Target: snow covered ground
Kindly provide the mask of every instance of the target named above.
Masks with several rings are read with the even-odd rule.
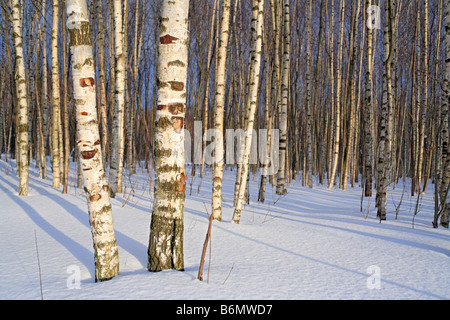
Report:
[[[3,158],[0,163],[0,299],[41,299],[40,278],[42,282],[42,297],[47,299],[273,299],[450,299],[450,231],[443,228],[433,229],[431,223],[433,216],[433,185],[423,197],[413,224],[416,197],[410,197],[407,187],[395,221],[395,211],[404,190],[402,184],[389,192],[388,219],[380,224],[376,217],[373,199],[364,199],[363,208],[366,212],[361,212],[361,189],[359,185],[346,191],[336,189],[329,191],[326,187],[315,184],[313,189],[302,187],[300,180],[290,183],[287,195],[280,197],[268,185],[265,204],[256,203],[259,178],[250,181],[251,201],[243,212],[240,225],[231,224],[235,171],[226,171],[224,179],[223,222],[214,222],[212,230],[211,257],[207,256],[204,268],[204,282],[196,279],[208,222],[204,202],[210,212],[211,190],[210,171],[203,180],[198,195],[199,177],[192,179],[192,195],[188,179],[186,193],[184,250],[185,254],[185,272],[167,271],[152,274],[146,270],[148,238],[153,198],[149,191],[146,175],[139,168],[137,176],[125,177],[127,187],[124,193],[112,200],[114,220],[120,260],[120,275],[107,282],[94,283],[94,260],[86,202],[82,189],[75,189],[74,167],[71,173],[69,193],[65,195],[51,187],[51,173],[47,181],[38,178],[37,170],[31,167],[29,197],[17,196],[18,179],[15,174],[13,161],[5,164]]]

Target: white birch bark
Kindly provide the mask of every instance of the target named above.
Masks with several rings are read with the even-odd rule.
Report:
[[[253,31],[250,36],[250,45],[249,66],[247,74],[247,86],[246,84],[247,91],[245,99],[245,103],[243,103],[241,119],[241,126],[243,130],[247,129],[250,105],[250,101],[251,97],[250,92],[251,78],[253,74],[254,63],[255,59],[256,28],[258,17],[257,3],[253,2],[252,10],[252,14],[251,27]],[[243,170],[245,143],[240,143],[237,147],[237,151],[238,163],[236,173],[236,177],[234,195],[234,206],[237,206],[238,201],[239,197],[239,192],[243,177],[242,171]],[[241,75],[241,84],[244,77],[245,76]],[[246,192],[245,196],[248,197],[248,192]],[[242,68],[243,70],[246,68]]]
[[[138,108],[137,107],[138,84],[137,80],[139,64],[139,60],[140,52],[142,41],[138,43],[138,39],[139,15],[140,7],[139,0],[136,0],[135,5],[135,28],[133,55],[134,64],[133,69],[133,95],[132,102],[129,106],[128,110],[129,126],[127,135],[128,137],[127,162],[130,176],[135,173],[135,168],[136,160],[134,154],[134,138],[135,134],[134,125],[135,125],[134,118],[134,108]],[[142,35],[142,29],[141,31],[141,37]]]
[[[66,76],[63,79],[64,92],[63,97],[62,109],[64,128],[64,140],[60,142],[63,142],[63,146],[60,150],[64,150],[63,157],[63,172],[64,170],[63,179],[63,193],[67,193],[68,189],[69,177],[69,160],[70,154],[69,121],[68,98],[68,80]],[[62,26],[63,56],[62,54],[63,62],[62,66],[63,74],[68,74],[68,65],[67,54],[68,48],[66,44],[67,42],[66,19],[66,15],[62,13]],[[65,7],[65,0],[62,0],[62,6]],[[61,132],[62,135],[62,129]]]
[[[220,221],[222,220],[222,185],[224,161],[224,141],[223,137],[224,127],[225,88],[226,80],[226,67],[228,40],[229,28],[230,6],[230,0],[224,0],[221,23],[221,36],[219,44],[218,57],[218,63],[216,69],[216,87],[215,94],[214,117],[214,127],[216,131],[215,140],[215,147],[213,175],[212,200],[212,210],[213,218]]]
[[[34,82],[34,89],[36,90],[37,96],[41,96],[36,99],[37,133],[37,142],[39,154],[39,157],[36,158],[39,159],[39,177],[47,180],[47,165],[45,155],[45,149],[43,129],[43,120],[41,108],[41,104],[44,99],[43,98],[44,95],[40,93],[39,81]],[[38,28],[38,32],[37,36],[39,40],[38,41],[36,53],[36,59],[38,66],[35,71],[36,77],[37,79],[40,78],[42,79],[42,72],[39,64],[40,62],[41,47],[43,46],[41,42],[42,40],[42,32],[40,23],[39,21]]]
[[[290,64],[290,30],[289,7],[289,1],[285,0],[283,2],[283,49],[282,64],[281,87],[281,102],[279,116],[279,128],[280,132],[279,141],[279,165],[277,179],[276,194],[283,195],[287,193],[286,184],[286,155],[287,133],[287,120],[288,106],[289,86]]]
[[[257,10],[256,17],[257,17],[256,26],[254,31],[256,34],[254,45],[254,60],[250,62],[253,66],[251,67],[249,94],[248,122],[246,128],[244,147],[241,181],[239,188],[239,192],[237,202],[233,216],[233,222],[237,224],[239,223],[247,185],[247,180],[249,160],[252,137],[256,108],[257,107],[259,83],[260,79],[261,54],[262,44],[262,36],[264,17],[264,0],[253,0],[252,10]]]
[[[390,172],[390,143],[391,139],[389,127],[389,109],[392,108],[392,88],[391,69],[393,56],[392,27],[393,19],[391,13],[392,0],[385,0],[385,18],[386,16],[384,32],[384,63],[383,86],[383,98],[381,111],[379,151],[377,167],[377,180],[378,178],[377,187],[376,203],[377,207],[377,215],[380,220],[386,220],[387,196]]]
[[[4,137],[5,123],[5,117],[4,113],[5,105],[4,103],[0,103],[0,159],[2,158],[3,148]],[[6,68],[3,68],[3,71],[1,72],[0,87],[0,97],[3,97],[3,93],[5,85],[5,80]],[[2,52],[5,52],[5,45],[6,44],[2,43]],[[3,24],[5,19],[2,18],[3,19],[0,20]]]
[[[109,188],[106,182],[102,161],[101,146],[99,134],[96,103],[95,72],[92,43],[92,31],[89,19],[89,14],[85,0],[66,0],[67,21],[71,58],[71,64],[73,83],[74,100],[76,108],[77,134],[77,145],[79,152],[79,162],[81,166],[89,213],[89,218],[93,240],[95,264],[95,281],[107,280],[119,274],[119,263],[118,252],[113,225]]]
[[[28,179],[29,175],[28,168],[28,116],[27,85],[25,71],[25,66],[23,50],[23,38],[22,34],[23,26],[23,22],[20,15],[19,0],[14,0],[12,3],[12,18],[13,36],[15,52],[15,61],[16,65],[15,74],[16,90],[18,110],[18,125],[17,129],[19,153],[18,165],[19,171],[19,187],[18,194],[21,196],[28,196]]]
[[[277,38],[278,31],[277,24],[278,24],[276,3],[275,0],[271,0],[270,5],[272,20],[273,44],[274,49],[271,58],[269,54],[270,46],[268,42],[267,36],[263,36],[263,45],[266,51],[265,57],[266,73],[267,80],[266,81],[266,98],[264,112],[264,128],[267,129],[267,138],[265,150],[265,159],[262,164],[262,168],[259,193],[258,194],[258,202],[265,202],[265,193],[267,176],[269,172],[269,160],[271,153],[271,147],[272,137],[271,133],[273,117],[273,110],[277,108],[270,108],[272,101],[276,101],[277,93],[276,76],[278,72],[277,68],[275,66],[275,61],[277,61],[278,53],[277,55],[279,42]],[[260,145],[260,152],[264,152],[264,147]],[[274,62],[272,67],[272,61]]]
[[[44,149],[46,155],[46,151],[48,148],[48,85],[47,80],[48,76],[47,63],[47,47],[46,43],[47,35],[47,25],[45,17],[46,17],[46,0],[42,0],[42,15],[43,19],[42,36],[42,40],[41,38],[42,44],[42,114],[43,129]],[[44,174],[44,178],[47,179],[47,173],[45,170]]]
[[[184,145],[184,122],[186,110],[186,87],[188,56],[188,22],[189,0],[163,0],[161,4],[159,51],[159,58],[157,72],[157,105],[155,131],[155,173],[154,202],[150,230],[150,235],[148,251],[148,271],[160,271],[166,269],[184,270],[183,247],[183,228],[185,192],[186,185]]]
[[[340,111],[341,105],[342,70],[343,64],[342,65],[343,48],[344,44],[343,42],[345,18],[345,0],[340,0],[340,19],[341,25],[337,44],[338,48],[338,65],[336,71],[336,102],[335,109],[334,130],[334,134],[333,157],[331,170],[330,175],[328,182],[328,189],[331,190],[335,182],[336,175],[339,158],[340,130],[341,132],[341,115]]]
[[[125,57],[123,53],[123,44],[124,38],[123,27],[122,2],[119,0],[114,0],[114,24],[115,46],[115,82],[114,105],[112,128],[112,141],[111,152],[110,175],[110,181],[111,197],[115,197],[115,193],[122,193],[122,188],[123,156],[124,152],[124,115],[125,69]]]
[[[212,8],[212,13],[210,23],[211,26],[208,37],[208,43],[207,62],[205,78],[204,85],[205,86],[204,93],[203,101],[202,120],[202,160],[200,172],[200,177],[203,178],[205,163],[205,152],[207,141],[207,137],[206,133],[208,125],[208,112],[209,90],[210,92],[209,86],[210,80],[209,82],[210,69],[214,53],[212,54],[214,39],[214,27],[217,23],[216,20],[216,16],[218,5],[218,0],[214,0]]]
[[[58,38],[59,16],[59,0],[53,0],[53,14],[52,37],[52,103],[52,136],[52,157],[53,179],[53,188],[59,188],[60,184],[60,159],[59,136],[60,110],[60,86],[58,47]]]
[[[423,59],[422,83],[423,87],[423,99],[421,111],[421,119],[420,130],[419,145],[420,143],[419,152],[419,159],[418,164],[417,179],[418,183],[417,188],[418,192],[420,192],[423,178],[423,173],[425,150],[425,130],[426,114],[428,110],[428,79],[429,75],[428,70],[428,45],[429,23],[429,7],[428,0],[424,0],[424,17],[423,52],[422,51]]]
[[[365,197],[372,197],[373,165],[373,160],[372,148],[373,142],[372,127],[373,121],[372,117],[373,113],[372,111],[373,107],[372,96],[372,40],[373,31],[372,26],[367,25],[366,48],[366,64],[365,87],[364,121],[364,149],[365,165],[364,169],[365,183]],[[366,0],[366,12],[369,16],[368,19],[371,19],[370,14],[368,11],[372,4],[372,0]]]
[[[307,50],[307,57],[306,76],[307,96],[306,100],[307,114],[307,124],[308,128],[307,135],[307,169],[305,168],[304,170],[308,170],[307,177],[307,184],[309,188],[313,188],[312,177],[312,143],[311,139],[312,133],[311,108],[311,72],[312,68],[311,63],[311,58],[312,36],[311,30],[312,16],[312,0],[308,0],[306,4],[307,5],[306,14],[306,28]]]
[[[102,2],[101,0],[96,0],[96,7],[98,27],[98,62],[99,76],[100,104],[101,133],[102,150],[103,160],[104,166],[106,162],[106,154],[108,134],[107,119],[107,114],[106,107],[107,101],[105,79],[106,79],[105,70],[104,51],[105,29],[103,25]]]
[[[450,105],[450,90],[449,86],[450,74],[450,11],[450,0],[444,0],[445,16],[445,52],[446,56],[445,65],[445,75],[443,87],[444,91],[443,104],[443,114],[448,118],[448,112]],[[441,200],[442,203],[446,202],[445,209],[441,214],[440,223],[442,226],[447,228],[449,227],[450,205],[450,192],[447,191],[447,197]],[[443,180],[446,179],[446,183],[442,183],[448,191],[449,186],[450,176],[450,155],[449,150],[447,145],[446,150],[446,159],[445,166],[443,174]]]
[[[329,82],[330,90],[330,102],[328,126],[327,125],[328,134],[327,141],[328,139],[327,162],[327,177],[329,180],[331,173],[332,164],[333,156],[333,146],[334,134],[335,102],[335,91],[334,58],[334,44],[335,14],[334,15],[335,8],[334,1],[331,1],[330,19],[329,34],[329,47],[330,57],[328,65]]]

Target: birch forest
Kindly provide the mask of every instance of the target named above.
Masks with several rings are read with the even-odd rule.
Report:
[[[211,195],[205,198],[205,208],[217,223],[239,223],[251,198],[249,184],[256,180],[260,189],[255,197],[260,204],[269,201],[266,193],[287,196],[294,181],[309,189],[325,186],[328,190],[341,191],[344,198],[348,188],[361,190],[361,210],[368,199],[375,198],[375,208],[370,212],[382,224],[396,216],[386,210],[391,191],[408,181],[406,193],[419,202],[422,195],[433,192],[434,210],[433,228],[448,228],[450,207],[449,87],[450,69],[450,0],[73,0],[1,0],[0,44],[0,163],[16,162],[17,187],[19,197],[28,197],[29,168],[37,168],[40,179],[52,179],[53,188],[65,195],[71,187],[80,188],[86,196],[95,257],[95,281],[107,280],[119,274],[117,243],[113,227],[111,199],[130,191],[124,185],[137,174],[149,179],[148,193],[153,195],[148,248],[148,271],[184,270],[183,249],[185,199],[202,193],[202,181],[212,179]],[[222,181],[232,177],[234,186],[233,216],[230,222],[223,219]]]

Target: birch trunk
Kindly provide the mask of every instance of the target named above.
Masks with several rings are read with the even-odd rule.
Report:
[[[349,44],[351,46],[349,52],[349,60],[348,74],[347,78],[349,83],[345,103],[348,113],[347,119],[348,123],[348,135],[345,149],[344,147],[343,163],[343,167],[341,170],[342,178],[340,182],[342,189],[346,191],[347,187],[348,177],[352,171],[351,169],[353,148],[356,138],[355,129],[356,97],[357,71],[356,69],[357,53],[357,45],[356,47],[358,32],[357,24],[360,8],[360,3],[358,2],[352,6],[352,25]]]
[[[245,98],[245,102],[242,107],[241,122],[241,126],[244,131],[247,130],[248,120],[251,105],[250,104],[251,97],[250,93],[251,81],[252,78],[255,58],[255,54],[256,32],[255,32],[257,24],[258,16],[257,4],[253,2],[252,10],[252,14],[251,27],[253,31],[250,36],[250,42],[249,68],[247,74],[247,84],[246,86],[247,90]],[[242,182],[243,176],[243,171],[245,148],[245,143],[240,143],[237,148],[239,161],[237,166],[236,175],[234,195],[234,206],[236,207],[239,200],[239,193]],[[248,199],[248,191],[246,188],[245,195],[246,199]],[[241,74],[241,83],[243,83],[244,76]]]
[[[2,157],[4,142],[5,120],[5,105],[2,100],[0,103],[0,160]],[[6,65],[1,72],[0,85],[0,98],[2,98],[5,85],[5,84]],[[2,52],[5,52],[5,45],[2,41]],[[4,23],[3,17],[0,21]],[[2,58],[4,57],[2,54]]]
[[[448,111],[450,104],[450,91],[449,87],[450,73],[450,8],[450,0],[444,0],[445,16],[445,52],[446,56],[445,65],[445,76],[443,86],[444,91],[443,104],[443,113],[446,118],[448,117]],[[450,192],[447,191],[446,197],[443,199],[441,199],[441,203],[445,203],[445,207],[441,214],[440,223],[443,227],[447,228],[449,227],[450,205]],[[449,186],[450,176],[450,155],[449,150],[447,145],[446,147],[446,156],[445,169],[444,167],[442,186],[445,187],[440,189],[448,190]],[[443,192],[440,194],[444,194]]]
[[[64,135],[64,154],[63,158],[64,158],[63,191],[64,195],[68,192],[69,174],[70,143],[69,136],[69,117],[67,96],[68,94],[68,85],[67,76],[64,76],[63,79],[64,92],[63,99],[63,113]],[[68,74],[67,57],[67,49],[66,42],[67,44],[66,27],[66,18],[65,14],[62,14],[62,33],[63,55],[63,74]],[[65,6],[65,0],[62,0],[62,6]]]
[[[42,39],[41,37],[42,45],[42,114],[43,133],[44,145],[44,154],[45,156],[48,149],[48,84],[47,80],[48,76],[47,63],[47,47],[46,43],[47,35],[46,10],[46,0],[42,0],[42,15],[43,19],[42,34]],[[45,169],[44,175],[44,179],[47,179],[47,173]]]
[[[271,151],[271,144],[272,138],[271,133],[273,117],[273,112],[276,108],[270,107],[277,97],[276,82],[276,76],[278,72],[277,68],[275,66],[275,62],[277,61],[278,53],[277,49],[279,44],[278,37],[278,30],[277,25],[279,25],[279,21],[277,13],[276,2],[275,0],[271,0],[270,4],[272,20],[273,44],[273,51],[272,60],[269,56],[270,45],[267,38],[267,31],[263,39],[266,52],[265,58],[266,70],[266,97],[264,113],[264,128],[267,129],[267,135],[265,159],[262,165],[263,166],[261,175],[260,186],[258,196],[258,202],[265,202],[265,193],[267,177],[269,170],[269,162]]]
[[[214,0],[212,11],[211,26],[208,39],[208,46],[207,61],[205,85],[203,102],[202,123],[202,160],[200,172],[200,177],[203,178],[205,162],[205,151],[206,147],[207,139],[206,131],[208,126],[208,111],[209,91],[209,87],[210,69],[213,56],[212,52],[213,48],[214,38],[214,27],[216,23],[216,18],[215,18],[218,6],[218,0]]]
[[[188,22],[189,0],[163,0],[161,4],[159,51],[159,57],[157,73],[158,94],[155,129],[155,173],[154,202],[151,222],[148,252],[148,271],[160,271],[166,269],[184,270],[183,247],[183,228],[185,192],[186,185],[184,145],[184,122],[186,110],[186,89],[188,54]]]
[[[18,112],[18,125],[17,130],[19,153],[18,165],[19,171],[19,188],[18,192],[19,196],[28,196],[28,190],[29,165],[28,154],[28,113],[27,90],[27,85],[26,81],[22,31],[23,29],[23,21],[20,15],[19,0],[14,0],[12,3],[12,18],[13,36],[15,52],[15,62],[16,66],[15,73],[15,77]]]
[[[286,155],[287,133],[287,119],[289,88],[290,62],[290,36],[289,1],[284,0],[283,5],[283,40],[284,38],[283,45],[282,70],[281,83],[281,101],[279,117],[279,128],[280,132],[279,147],[279,165],[277,177],[277,181],[276,194],[283,195],[287,193],[286,184]]]
[[[308,0],[306,3],[307,7],[306,12],[306,34],[307,48],[306,85],[307,95],[306,99],[307,115],[307,129],[308,127],[307,136],[307,168],[304,168],[305,172],[307,169],[307,184],[309,188],[313,188],[312,179],[312,170],[313,172],[312,163],[312,133],[311,108],[311,72],[312,68],[311,63],[311,59],[312,36],[311,32],[312,14],[312,0]]]
[[[51,134],[52,142],[52,157],[53,179],[53,188],[60,188],[60,161],[59,138],[60,109],[60,85],[59,68],[58,45],[59,12],[59,0],[53,0],[53,14],[52,37],[52,109],[52,136]]]
[[[272,173],[269,172],[269,161],[266,160],[270,157],[272,150],[273,139],[271,134],[274,118],[274,111],[277,110],[279,98],[279,83],[278,79],[279,71],[279,27],[281,24],[281,9],[278,4],[278,0],[271,0],[270,4],[272,20],[273,44],[273,48],[272,67],[269,61],[268,54],[266,54],[267,64],[266,62],[267,82],[265,112],[265,123],[267,131],[266,159],[263,165],[259,194],[258,195],[258,202],[265,202],[265,194],[267,175],[274,176],[272,168]],[[269,44],[267,43],[267,48],[269,48]],[[270,165],[275,166],[272,162]]]
[[[334,132],[333,157],[331,170],[330,175],[328,182],[328,188],[330,191],[335,182],[336,175],[339,156],[340,133],[341,129],[341,115],[340,111],[341,105],[341,97],[342,75],[342,62],[343,48],[344,44],[343,42],[345,18],[345,0],[340,0],[340,18],[341,24],[339,36],[337,45],[338,47],[338,66],[336,70],[336,103],[335,107]]]
[[[216,69],[216,86],[215,95],[214,118],[214,127],[216,131],[215,138],[215,149],[213,174],[212,205],[212,210],[213,218],[220,221],[222,220],[222,206],[221,208],[223,170],[224,162],[224,142],[223,138],[224,126],[225,89],[226,79],[226,67],[228,40],[229,28],[230,6],[230,0],[224,0],[221,23],[221,36],[219,44],[218,57],[218,61]]]
[[[95,75],[92,41],[92,30],[89,21],[89,14],[85,0],[66,0],[67,22],[69,37],[74,96],[76,111],[77,130],[79,157],[87,200],[91,230],[93,240],[95,264],[95,281],[107,280],[119,274],[119,261],[112,217],[112,208],[110,201],[109,189],[107,184],[103,167],[96,106]]]
[[[391,70],[393,55],[393,47],[392,34],[393,18],[391,9],[393,4],[391,0],[385,0],[385,18],[386,16],[384,32],[384,63],[383,86],[383,98],[381,111],[380,130],[379,153],[377,167],[377,180],[378,178],[377,187],[376,203],[377,207],[377,216],[382,220],[386,220],[387,195],[390,175],[390,142],[391,140],[389,124],[389,111],[393,106],[392,85]]]
[[[364,168],[365,184],[364,188],[366,197],[372,197],[373,167],[373,157],[372,148],[373,142],[372,127],[373,121],[372,117],[373,113],[372,111],[373,107],[372,96],[372,42],[373,30],[371,25],[367,25],[366,48],[366,63],[365,86],[365,90],[364,121],[364,150],[365,164]],[[366,2],[366,12],[370,18],[371,13],[369,11],[372,1],[368,0]]]
[[[328,124],[327,128],[329,128],[328,132],[328,136],[327,165],[327,177],[329,181],[331,174],[332,163],[333,157],[333,142],[334,138],[333,133],[334,133],[335,103],[335,92],[334,61],[334,31],[335,27],[334,10],[334,0],[331,0],[331,12],[329,32],[329,45],[330,57],[328,65],[328,71],[330,83],[330,107]]]
[[[425,161],[425,152],[426,148],[425,143],[425,130],[426,114],[428,110],[428,76],[429,78],[428,69],[428,52],[429,16],[429,12],[428,0],[424,0],[424,20],[423,49],[423,53],[422,51],[423,59],[422,84],[423,86],[423,99],[421,111],[420,142],[418,168],[417,177],[418,175],[418,184],[417,188],[418,192],[421,192],[421,188],[423,177],[423,170]],[[425,183],[424,186],[425,189]]]
[[[123,53],[123,43],[124,39],[123,26],[122,3],[120,0],[114,0],[114,24],[115,46],[115,81],[114,106],[112,129],[111,164],[110,162],[110,179],[111,197],[114,198],[116,193],[122,193],[122,188],[123,156],[124,150],[124,115],[125,69],[125,57]]]
[[[427,106],[428,84],[428,54],[428,1],[424,0],[424,20],[423,22],[424,26],[422,54],[422,61],[423,69],[419,73],[419,93],[421,92],[422,98],[421,100],[419,95],[417,106],[418,106],[417,114],[418,126],[418,138],[417,159],[416,182],[416,190],[419,194],[421,192],[424,158],[425,142],[424,134],[425,136],[425,127]],[[418,59],[420,62],[420,57]]]
[[[251,48],[254,52],[253,60],[251,62],[251,72],[249,80],[249,87],[248,112],[248,120],[246,128],[242,168],[242,173],[241,177],[237,202],[233,216],[233,222],[237,224],[239,223],[244,200],[247,183],[248,170],[250,151],[256,108],[257,107],[261,60],[262,38],[264,14],[264,0],[253,0],[252,6],[253,14],[256,15],[256,22],[254,31],[255,33],[255,37],[254,48]]]
[[[134,128],[134,113],[135,107],[137,110],[138,92],[138,84],[137,80],[139,64],[139,60],[138,49],[140,50],[142,41],[138,43],[138,37],[139,9],[139,0],[137,0],[135,4],[135,30],[133,54],[134,65],[133,70],[133,98],[132,102],[129,107],[129,113],[130,117],[129,122],[128,141],[127,160],[130,175],[135,174],[135,164],[136,160],[134,156],[134,137],[135,133]]]
[[[101,130],[101,136],[103,163],[105,166],[106,162],[106,154],[108,134],[107,120],[106,105],[107,101],[106,94],[105,78],[106,78],[105,72],[104,51],[104,39],[105,39],[103,22],[102,5],[101,0],[96,0],[97,17],[98,25],[98,68],[99,72],[98,76],[100,95],[100,108]]]

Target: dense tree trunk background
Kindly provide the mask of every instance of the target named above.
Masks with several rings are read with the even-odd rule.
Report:
[[[430,192],[429,184],[436,185],[436,217],[446,219],[450,163],[448,155],[449,0],[366,0],[361,2],[346,0],[261,0],[262,33],[254,38],[253,1],[231,0],[229,30],[221,22],[228,2],[221,0],[190,0],[187,22],[189,29],[187,75],[184,90],[186,108],[182,127],[190,133],[191,147],[195,141],[204,152],[212,142],[205,135],[197,142],[194,138],[194,120],[202,121],[202,132],[215,127],[216,121],[223,122],[223,129],[247,129],[249,118],[259,137],[258,129],[280,129],[279,140],[270,139],[265,146],[280,145],[279,168],[274,174],[262,171],[258,198],[262,202],[267,188],[273,188],[280,196],[289,191],[289,183],[295,179],[310,187],[319,184],[334,188],[362,187],[365,198],[388,193],[402,179],[411,181],[410,195]],[[30,165],[39,165],[43,179],[52,171],[55,189],[61,180],[64,192],[75,180],[76,172],[69,172],[67,159],[80,153],[76,128],[76,100],[73,95],[73,73],[68,67],[72,57],[64,54],[71,31],[62,27],[67,19],[63,1],[1,0],[0,49],[0,155],[4,161],[16,160],[21,182],[21,194],[25,194],[26,168]],[[161,1],[140,1],[86,0],[92,27],[94,79],[97,89],[96,97],[103,165],[114,192],[134,174],[153,174],[159,145],[155,144],[159,90],[163,86],[158,77],[160,34],[165,31],[161,19]],[[236,204],[242,211],[253,196],[246,191],[244,202],[239,199],[239,190],[265,166],[260,157],[256,163],[238,165],[237,155],[232,162],[224,162],[224,170],[236,170]],[[201,181],[212,168],[203,152],[199,163],[187,166],[188,173],[199,185],[197,191],[201,193]],[[261,40],[259,77],[256,91],[249,82],[253,43]],[[220,48],[224,50],[223,31],[228,37],[225,63],[219,56]],[[123,169],[123,181],[116,184],[115,170]],[[223,111],[213,113],[219,98],[224,100]],[[223,63],[225,67],[222,84],[216,81]],[[248,107],[251,94],[255,114]],[[382,210],[385,195],[377,203]],[[120,10],[122,17],[115,15]]]

